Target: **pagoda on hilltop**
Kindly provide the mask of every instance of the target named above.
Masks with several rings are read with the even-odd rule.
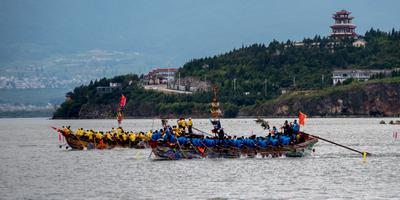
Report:
[[[352,19],[353,21],[354,17],[350,17],[351,12],[348,11],[343,9],[343,10],[337,12],[333,14],[332,18],[335,20],[335,24],[331,25],[332,30],[331,37],[335,39],[341,39],[350,38],[357,39],[358,35],[355,31],[356,26],[352,23]]]

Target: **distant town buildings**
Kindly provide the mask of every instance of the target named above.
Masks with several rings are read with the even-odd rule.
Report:
[[[193,92],[202,91],[208,91],[211,85],[205,81],[202,81],[198,78],[190,77],[186,77],[181,79],[177,68],[158,68],[154,69],[147,74],[142,77],[141,82],[145,89],[157,90],[161,92],[170,93],[185,93],[189,94]],[[208,64],[201,67],[204,68],[208,68]]]
[[[122,84],[120,83],[114,83],[110,82],[108,87],[106,86],[100,86],[96,87],[96,92],[102,94],[106,93],[110,93],[114,90],[121,90],[122,88]]]
[[[144,76],[144,81],[143,79],[144,84],[149,85],[168,84],[166,83],[174,81],[175,76],[178,70],[177,68],[161,68],[157,69],[154,69]]]
[[[373,75],[383,74],[383,75],[387,76],[391,74],[393,70],[378,70],[374,69],[370,70],[360,70],[353,69],[349,69],[345,70],[334,70],[332,73],[333,86],[339,83],[343,83],[346,80],[351,78],[360,81],[366,81],[370,79]]]
[[[332,17],[335,21],[335,24],[331,25],[333,26],[330,26],[332,30],[331,37],[335,39],[341,39],[350,38],[357,39],[358,35],[355,31],[356,25],[353,24],[352,21],[355,17],[350,17],[351,12],[348,11],[343,9],[343,10],[335,12]]]

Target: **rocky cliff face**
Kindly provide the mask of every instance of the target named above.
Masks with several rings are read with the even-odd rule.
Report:
[[[306,95],[296,96],[282,101],[265,103],[251,108],[242,109],[239,115],[244,116],[254,115],[265,116],[292,116],[297,115],[298,111],[304,112],[311,116],[349,116],[353,115],[362,116],[400,116],[400,83],[377,83],[375,84],[367,84],[347,90],[332,92],[326,95]]]
[[[116,118],[117,106],[118,105],[110,105],[98,104],[92,105],[94,104],[84,104],[81,108],[80,112],[79,113],[79,118],[82,119],[101,119],[112,118]]]

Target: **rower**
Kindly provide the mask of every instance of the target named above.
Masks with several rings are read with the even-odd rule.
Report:
[[[107,142],[110,143],[113,141],[112,136],[110,132],[107,132],[106,134]]]
[[[178,120],[178,125],[181,130],[182,133],[185,133],[186,126],[186,122],[184,118],[180,118],[179,122]]]
[[[293,126],[293,130],[296,135],[300,130],[300,127],[298,123],[297,124],[297,120],[294,120]]]
[[[81,137],[83,136],[84,132],[82,128],[79,128],[76,132],[76,136],[80,138]]]
[[[141,141],[144,141],[146,138],[145,134],[143,133],[145,132],[140,131],[142,132],[139,132],[138,138],[139,137]]]
[[[149,140],[152,136],[153,132],[154,131],[150,130],[146,133],[146,140]]]
[[[93,141],[93,131],[91,130],[89,130],[85,132],[85,138],[86,136],[89,141]]]
[[[136,140],[136,134],[132,132],[130,133],[129,134],[129,139],[132,143],[133,142]]]
[[[103,135],[99,130],[95,135],[95,136],[98,142],[99,141],[103,139]]]
[[[122,139],[124,143],[127,141],[127,135],[124,133],[122,133]]]
[[[177,126],[173,126],[172,131],[176,136],[180,136],[182,132],[181,133],[181,128],[180,130]]]

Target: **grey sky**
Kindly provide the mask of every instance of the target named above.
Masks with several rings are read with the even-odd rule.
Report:
[[[155,56],[162,58],[159,65],[165,65],[169,62],[175,65],[181,65],[190,59],[223,53],[234,48],[254,43],[267,43],[273,39],[284,41],[288,39],[297,40],[317,34],[324,36],[328,35],[330,31],[329,25],[333,23],[330,15],[336,10],[347,9],[353,12],[358,33],[363,33],[372,27],[384,30],[400,29],[400,0],[306,0],[302,1],[294,0],[142,0],[121,0],[117,1],[97,0],[0,0],[0,62],[10,62],[20,59],[35,59],[57,54],[80,52],[95,49],[126,51],[134,51]]]

